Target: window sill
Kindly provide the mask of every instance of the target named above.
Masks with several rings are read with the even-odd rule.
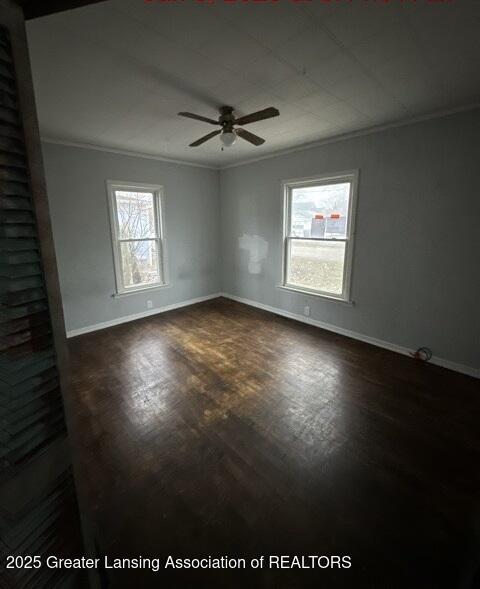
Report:
[[[303,295],[317,297],[331,302],[335,302],[339,303],[353,306],[355,304],[354,301],[333,296],[309,290],[287,285],[281,284],[277,284],[277,288]]]
[[[159,289],[171,288],[172,285],[168,283],[164,284],[157,284],[147,287],[136,289],[131,291],[121,292],[116,292],[112,294],[112,298],[121,298],[150,292]]]

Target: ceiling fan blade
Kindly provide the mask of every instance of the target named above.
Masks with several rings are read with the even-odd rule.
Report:
[[[235,120],[234,123],[238,125],[243,125],[267,119],[278,116],[280,114],[277,108],[272,107],[268,107],[268,108],[246,115]]]
[[[202,115],[197,115],[193,113],[185,112],[179,112],[178,115],[181,116],[201,121],[216,125],[220,125],[221,123],[210,118],[201,116]]]
[[[217,135],[218,135],[223,131],[221,130],[216,130],[202,137],[189,145],[191,147],[195,147],[200,145]]]
[[[235,129],[235,133],[242,138],[247,141],[257,146],[262,145],[265,141],[266,140],[244,129]]]

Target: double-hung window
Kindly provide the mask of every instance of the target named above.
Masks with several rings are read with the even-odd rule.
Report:
[[[166,281],[165,264],[165,249],[163,223],[163,202],[162,187],[142,184],[134,185],[108,181],[107,185],[108,191],[114,262],[117,291],[119,295],[165,285]]]
[[[284,182],[284,225],[283,286],[290,289],[346,301],[350,300],[350,283],[353,247],[353,228],[357,179],[357,172],[349,172],[340,174],[309,179]]]

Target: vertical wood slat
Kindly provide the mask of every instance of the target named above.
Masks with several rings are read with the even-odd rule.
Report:
[[[68,404],[69,372],[64,323],[48,206],[23,17],[20,9],[11,0],[0,0],[0,559],[4,565],[7,554],[77,556],[83,553],[81,529],[72,469],[71,451],[68,442],[64,403]],[[54,571],[43,566],[39,569],[1,569],[0,586],[16,588],[78,586],[86,581],[78,573],[66,570]]]

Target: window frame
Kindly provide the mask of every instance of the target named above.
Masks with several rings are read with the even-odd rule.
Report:
[[[167,250],[166,245],[164,223],[165,216],[164,211],[164,186],[140,183],[106,180],[111,238],[113,256],[116,292],[114,296],[120,296],[138,293],[168,286]],[[155,232],[156,236],[151,238],[129,239],[120,238],[117,207],[116,191],[148,192],[153,194]],[[123,281],[123,272],[121,252],[121,243],[129,241],[155,241],[157,246],[159,273],[159,280],[153,283],[132,287],[125,287]]]
[[[353,256],[355,236],[355,221],[359,170],[350,170],[331,174],[316,175],[312,177],[282,180],[282,259],[281,282],[280,287],[291,291],[345,303],[352,303],[351,296],[351,288],[353,269]],[[292,193],[293,189],[302,187],[337,184],[350,182],[349,207],[345,238],[314,238],[294,237],[290,236]],[[343,289],[340,295],[317,289],[302,287],[288,282],[288,269],[290,257],[291,240],[345,242],[345,260],[343,272]]]

